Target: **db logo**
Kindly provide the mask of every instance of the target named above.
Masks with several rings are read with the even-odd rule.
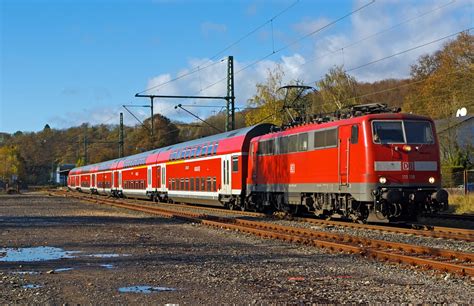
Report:
[[[402,170],[414,170],[414,163],[412,162],[402,162]]]

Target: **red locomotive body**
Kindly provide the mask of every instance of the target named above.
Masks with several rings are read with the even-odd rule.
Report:
[[[391,113],[369,113],[338,120],[298,125],[281,131],[268,124],[263,124],[182,143],[127,157],[74,169],[70,173],[67,184],[71,188],[101,194],[148,198],[162,201],[209,204],[241,209],[297,211],[301,209],[319,215],[330,216],[337,215],[358,220],[392,221],[408,219],[423,211],[435,211],[446,207],[448,203],[447,193],[440,186],[440,172],[439,149],[433,122],[429,118],[407,114]]]
[[[405,219],[423,210],[437,209],[447,205],[447,193],[440,188],[439,150],[433,123],[429,118],[405,114],[374,114],[319,124],[313,123],[254,138],[251,142],[250,149],[249,175],[247,179],[247,187],[249,202],[261,208],[274,206],[280,210],[290,210],[296,207],[302,207],[317,214],[326,215],[338,214],[355,219],[384,221],[400,219]]]

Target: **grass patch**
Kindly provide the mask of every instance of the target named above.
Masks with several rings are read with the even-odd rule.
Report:
[[[450,195],[449,200],[449,204],[456,214],[474,213],[474,194],[472,193],[471,193],[467,195]]]

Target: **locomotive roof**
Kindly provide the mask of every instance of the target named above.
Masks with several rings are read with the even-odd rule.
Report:
[[[125,157],[103,162],[75,168],[69,173],[72,174],[87,173],[93,171],[99,171],[130,167],[138,166],[158,162],[167,161],[171,152],[178,150],[195,147],[199,145],[212,144],[219,143],[217,154],[242,147],[242,143],[246,137],[250,138],[260,134],[268,133],[273,125],[265,123],[222,133],[209,136],[184,142],[136,154]]]

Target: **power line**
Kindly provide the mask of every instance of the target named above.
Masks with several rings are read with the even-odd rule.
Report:
[[[249,64],[237,71],[233,74],[235,75],[251,67],[273,55],[278,53],[303,40],[311,36],[320,32],[325,29],[346,18],[352,15],[369,6],[375,2],[375,0],[372,1],[342,16],[311,32],[304,35],[276,50]],[[226,80],[226,78],[223,78],[214,83],[211,84],[200,91],[201,92],[210,88],[216,85],[221,82]]]
[[[218,52],[210,58],[211,60],[217,57],[221,54],[233,47],[259,30],[265,26],[269,24],[273,24],[271,23],[280,16],[285,13],[296,5],[299,1],[299,0],[294,1],[292,4],[281,11],[259,26],[249,32],[243,36],[233,43],[229,45],[220,51]]]
[[[472,27],[457,32],[425,43],[406,49],[387,56],[368,62],[352,68],[343,71],[346,73],[352,71],[357,70],[364,67],[389,59],[402,54],[418,49],[426,46],[452,37],[460,34],[464,32],[472,30],[473,29]],[[321,78],[312,82],[310,84],[317,83],[325,78],[321,76]]]
[[[369,39],[394,29],[404,24],[415,20],[435,12],[444,8],[454,3],[457,0],[452,0],[452,1],[416,16],[405,20],[397,24],[377,32],[364,37],[359,40],[353,42],[338,49],[329,52],[322,55],[305,61],[305,63],[296,66],[300,67],[306,65],[310,62],[314,62],[327,56],[340,52],[342,52],[344,57],[344,50],[350,48],[363,42]]]
[[[296,5],[300,1],[298,0],[292,3],[292,4],[281,11],[259,26],[255,28],[240,38],[212,56],[210,57],[208,61],[211,61],[215,59],[220,55],[226,51],[233,47],[268,24],[271,23],[280,16],[285,13]],[[178,80],[195,73],[211,67],[219,63],[224,62],[225,58],[216,62],[212,62],[208,65],[204,66],[205,67],[197,66],[193,67],[189,72],[181,75],[170,80],[156,85],[139,92],[136,94],[140,94],[146,92],[147,92],[153,89],[159,88],[170,83]]]
[[[210,63],[210,64],[203,67],[198,66],[193,68],[190,72],[181,75],[165,82],[156,85],[139,92],[136,95],[144,93],[150,91],[150,90],[159,88],[172,82],[176,81],[185,77],[193,74],[200,71],[211,67],[217,64],[224,62],[226,60],[225,58],[218,61]]]

